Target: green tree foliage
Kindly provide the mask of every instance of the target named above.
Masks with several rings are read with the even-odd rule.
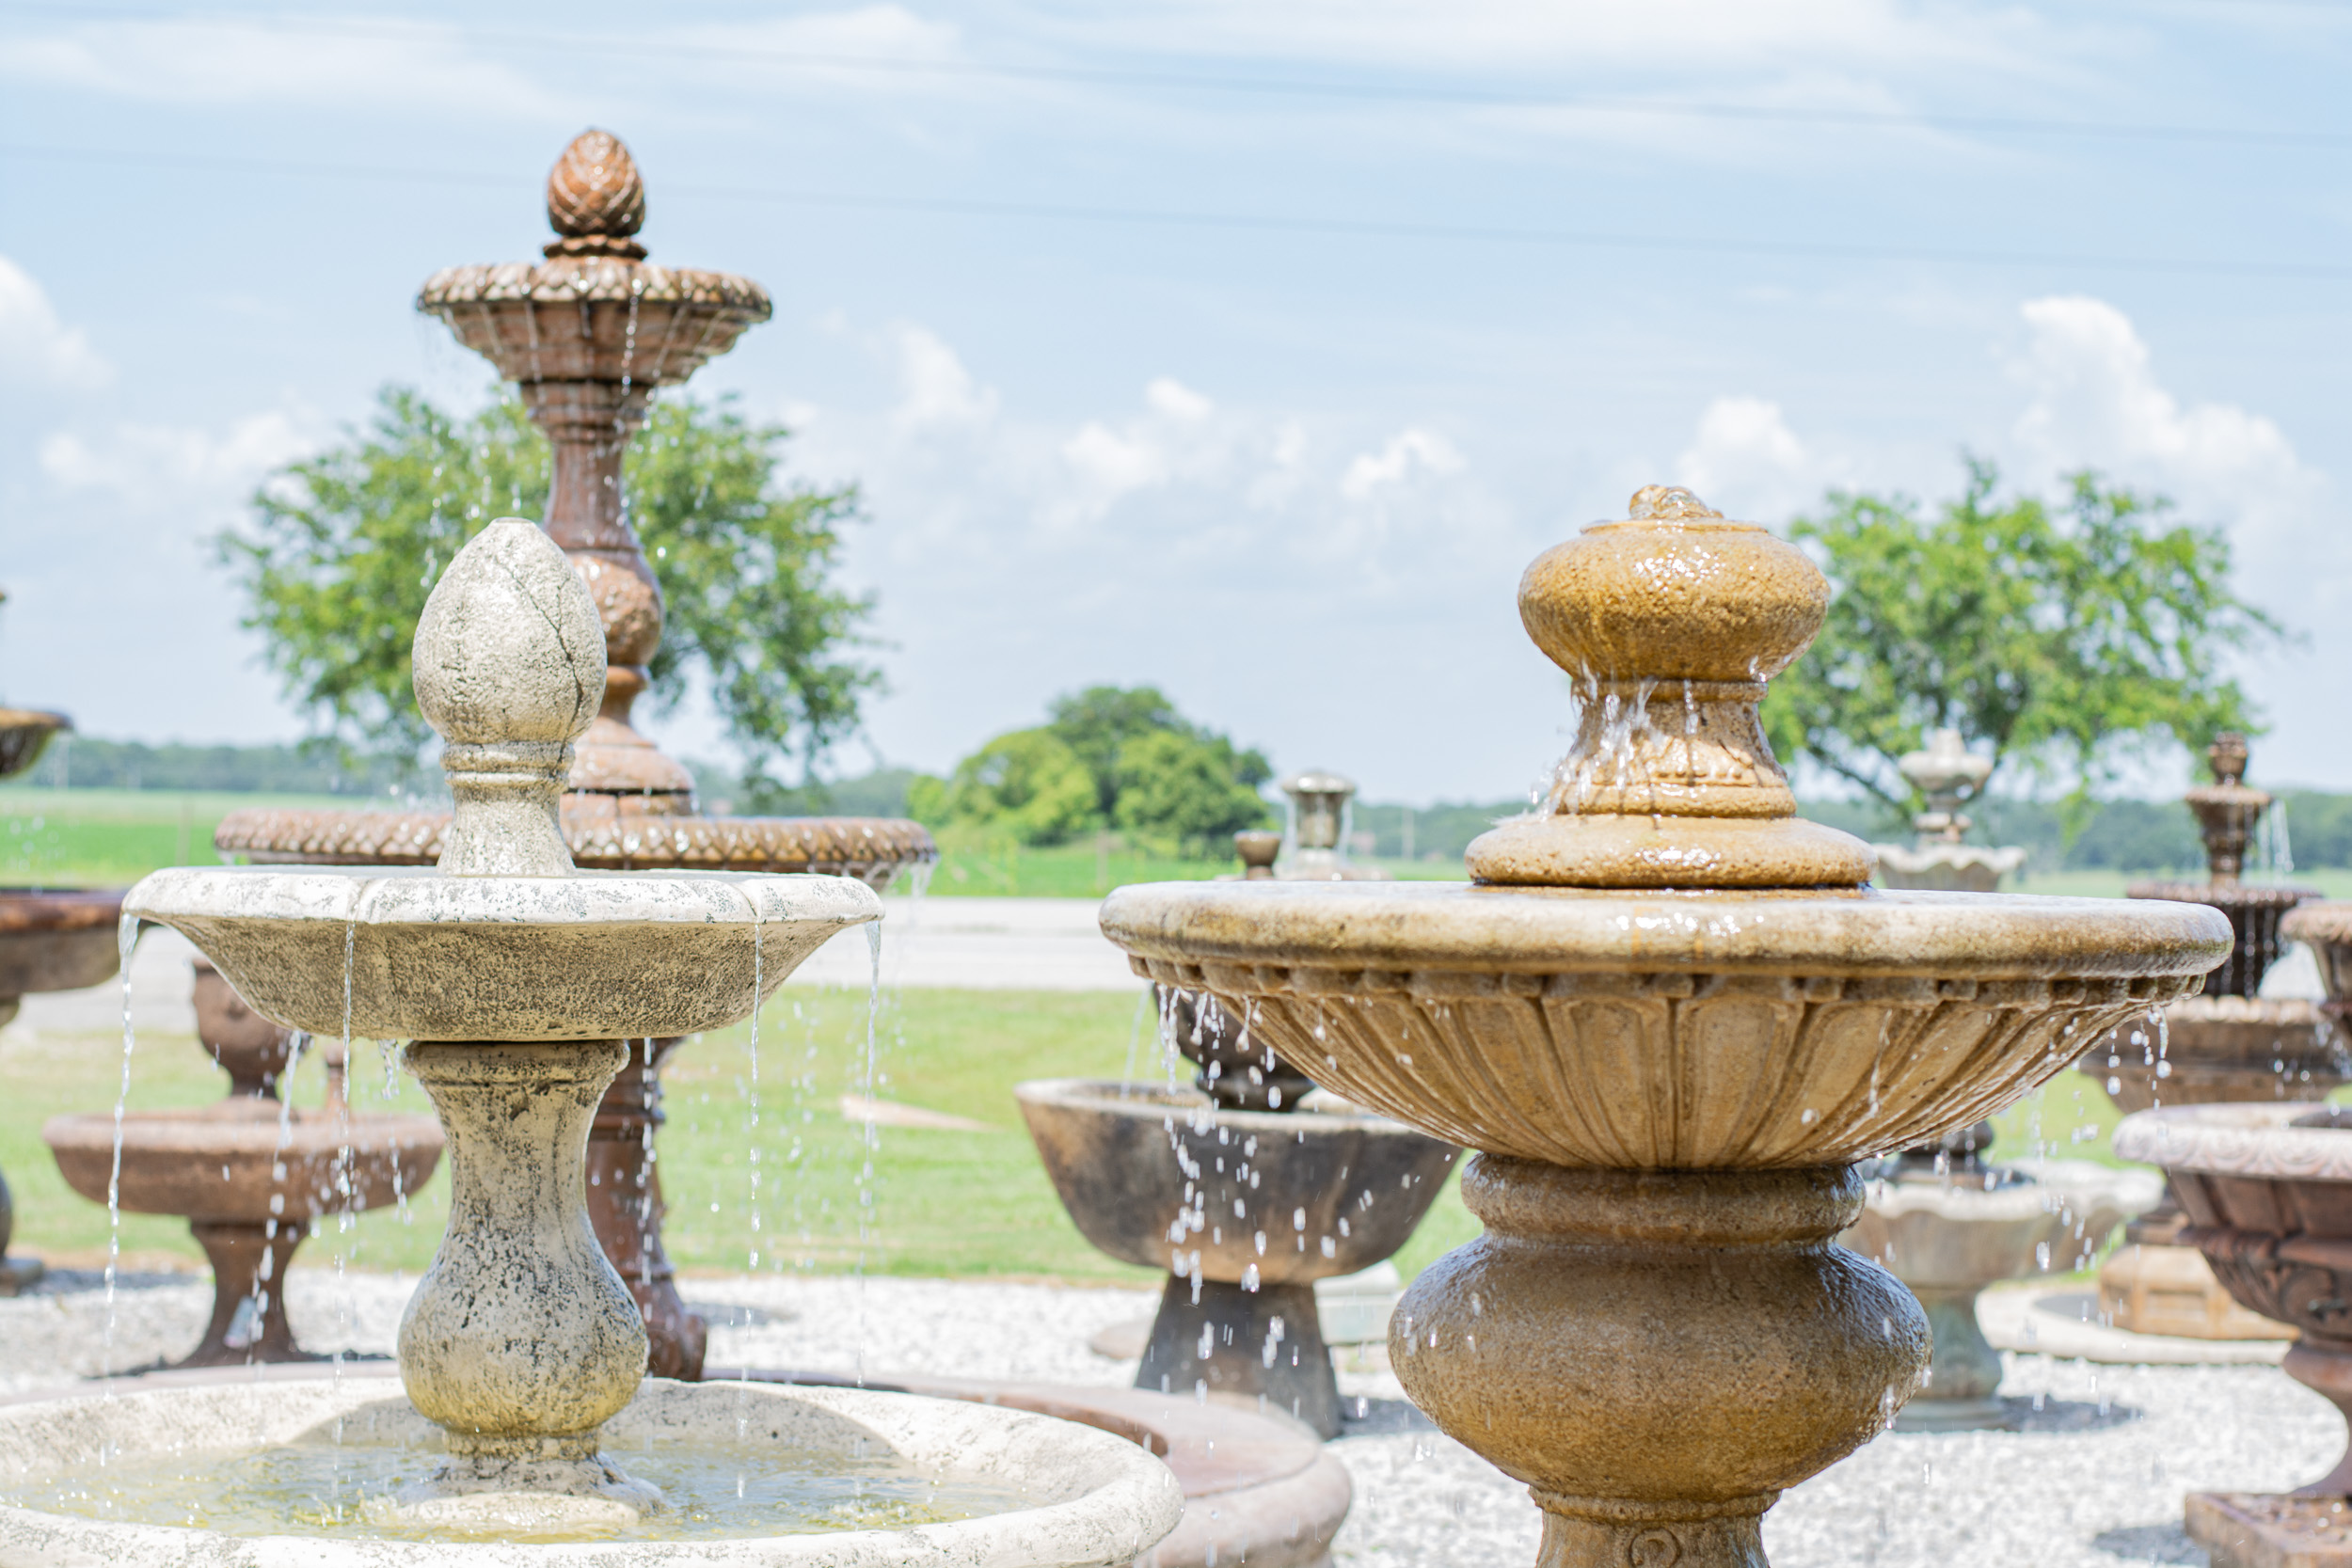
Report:
[[[1971,459],[1965,490],[1929,518],[1908,499],[1833,492],[1821,515],[1796,519],[1791,535],[1810,544],[1836,593],[1820,636],[1797,664],[1775,680],[1763,712],[1770,739],[1784,761],[1804,756],[1897,811],[1914,809],[1913,792],[1894,763],[1935,727],[1955,728],[1996,759],[2068,784],[2069,818],[2076,827],[2126,757],[2166,739],[2201,748],[2220,729],[2252,730],[2252,711],[2237,684],[2217,673],[2227,654],[2280,633],[2275,622],[2231,592],[2229,546],[2218,531],[2166,522],[2169,502],[2105,484],[2090,471],[2072,476],[2064,503],[2053,510],[2032,496],[1999,499],[1994,466]]]
[[[246,625],[263,633],[271,664],[325,732],[367,752],[416,760],[430,736],[411,700],[409,657],[412,629],[440,569],[481,527],[501,515],[542,516],[550,475],[548,445],[515,400],[501,400],[469,420],[456,420],[410,389],[387,387],[370,426],[333,450],[286,467],[254,497],[251,527],[220,534],[215,546],[246,594]],[[880,687],[879,673],[846,657],[873,604],[831,585],[844,525],[861,518],[855,489],[819,491],[779,480],[786,430],[750,422],[728,404],[660,403],[625,461],[632,520],[665,594],[665,628],[649,699],[658,706],[677,701],[687,670],[698,667],[745,763],[746,784],[755,794],[776,763],[797,758],[803,780],[833,746],[856,730],[862,695]]]
[[[1222,853],[1232,832],[1263,824],[1271,816],[1257,788],[1272,776],[1261,752],[1235,748],[1228,738],[1186,721],[1156,689],[1097,686],[1055,701],[1049,725],[1000,735],[961,762],[947,780],[918,779],[908,792],[908,810],[919,819],[941,826],[963,824],[1009,832],[1025,845],[1061,844],[1090,831],[1114,827],[1135,838],[1191,852]]]

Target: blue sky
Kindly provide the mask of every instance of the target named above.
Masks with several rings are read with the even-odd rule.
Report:
[[[2343,523],[2352,208],[2342,182],[2352,3],[2240,0],[1986,6],[1756,0],[1150,0],[1133,5],[328,7],[277,12],[0,2],[0,697],[68,709],[98,736],[249,740],[299,735],[202,544],[272,467],[334,438],[388,380],[470,404],[488,374],[409,303],[438,266],[535,256],[546,166],[589,123],[624,135],[647,177],[655,259],[757,277],[778,311],[694,383],[796,425],[800,472],[863,483],[870,505],[846,576],[878,592],[891,693],[870,711],[875,752],[935,769],[1079,684],[1148,681],[1285,767],[1337,767],[1379,799],[1502,798],[1525,788],[1563,742],[1565,682],[1524,641],[1511,606],[1524,562],[1653,480],[1689,483],[1724,510],[1778,526],[1835,483],[1949,494],[1964,445],[2033,487],[2090,463],[2230,530],[2245,591],[2306,634],[2244,670],[2275,729],[2255,750],[2258,779],[2352,786],[2337,672],[2352,657],[2352,546]],[[675,752],[717,753],[716,729],[691,704],[658,729]]]

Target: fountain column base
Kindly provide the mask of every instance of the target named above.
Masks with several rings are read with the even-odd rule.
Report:
[[[1328,1440],[1341,1431],[1340,1399],[1311,1284],[1266,1285],[1251,1291],[1234,1283],[1169,1276],[1134,1386],[1149,1391],[1190,1395],[1196,1392],[1259,1399],[1264,1409],[1295,1418]]]
[[[1919,1384],[1931,1352],[1929,1323],[1911,1292],[1884,1270],[1833,1242],[1861,1211],[1865,1186],[1852,1167],[1676,1172],[1573,1169],[1482,1153],[1465,1168],[1461,1194],[1487,1233],[1423,1271],[1401,1301],[1391,1331],[1391,1359],[1407,1393],[1443,1430],[1529,1486],[1547,1516],[1541,1568],[1654,1562],[1686,1568],[1765,1568],[1757,1521],[1779,1492],[1826,1467],[1883,1429]]]
[[[193,1220],[189,1228],[214,1269],[215,1295],[210,1323],[199,1346],[171,1367],[183,1369],[324,1359],[300,1348],[287,1321],[283,1287],[291,1258],[307,1235],[307,1225],[298,1221],[263,1222]]]

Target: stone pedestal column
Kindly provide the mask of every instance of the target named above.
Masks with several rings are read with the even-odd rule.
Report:
[[[171,1365],[177,1369],[326,1359],[298,1346],[287,1319],[283,1285],[291,1258],[308,1234],[303,1221],[195,1220],[189,1227],[210,1262],[215,1282],[213,1309],[204,1338],[193,1353]]]
[[[1424,1270],[1401,1300],[1390,1337],[1391,1361],[1408,1394],[1440,1427],[1528,1486],[1546,1516],[1540,1568],[1673,1564],[1677,1568],[1763,1568],[1759,1519],[1784,1488],[1818,1472],[1880,1432],[1916,1386],[1931,1352],[1929,1325],[1915,1300],[1891,1275],[1834,1243],[1863,1208],[1864,1184],[1851,1167],[1678,1173],[1571,1169],[1482,1153],[1465,1167],[1461,1194],[1487,1233]]]
[[[452,1174],[451,1213],[442,1243],[404,1315],[398,1337],[400,1369],[412,1403],[446,1430],[452,1458],[428,1486],[439,1495],[525,1490],[606,1496],[635,1504],[654,1496],[596,1457],[599,1427],[628,1404],[645,1371],[648,1340],[638,1307],[596,1242],[584,1207],[584,1163],[589,1126],[599,1099],[628,1055],[624,1040],[543,1043],[415,1042],[405,1061],[432,1099],[446,1132]]]

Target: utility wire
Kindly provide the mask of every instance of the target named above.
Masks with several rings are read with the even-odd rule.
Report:
[[[419,43],[461,39],[484,46],[524,51],[705,59],[736,64],[754,61],[815,70],[946,79],[993,80],[1342,101],[1397,102],[1611,116],[2127,141],[2201,142],[2219,145],[2332,148],[2352,147],[2352,131],[2290,127],[2249,127],[1796,107],[1428,84],[1350,82],[1123,69],[921,60],[827,52],[715,45],[572,33],[516,32],[486,28],[443,28],[291,16],[195,16],[168,11],[55,3],[51,0],[0,0],[0,13],[166,23],[175,26],[283,32]],[[2230,4],[2315,5],[2326,0],[2226,0]]]
[[[2108,271],[2331,281],[2352,278],[2352,264],[2026,251],[1998,251],[1692,235],[1670,235],[1327,216],[1066,204],[664,182],[663,194],[720,201],[981,218],[1001,218],[1351,238],[1440,241],[1679,253]],[[516,177],[461,171],[0,143],[0,158],[427,184],[516,188],[524,182]]]

